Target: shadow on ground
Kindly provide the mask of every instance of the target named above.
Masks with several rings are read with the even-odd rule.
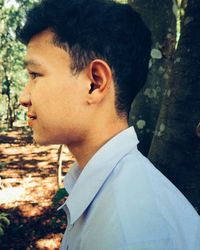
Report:
[[[10,221],[10,225],[5,230],[4,236],[0,238],[0,250],[27,250],[31,249],[38,250],[55,250],[59,249],[61,238],[66,226],[66,216],[62,210],[58,212],[57,208],[65,201],[63,200],[56,205],[52,203],[52,199],[57,191],[57,173],[58,145],[42,147],[33,144],[30,130],[19,126],[11,131],[1,131],[0,138],[0,213],[7,213]],[[64,153],[63,164],[63,174],[65,174],[73,162],[73,158],[67,149]]]
[[[60,242],[62,235],[66,226],[65,223],[65,215],[62,210],[57,212],[55,207],[47,209],[43,211],[43,214],[39,216],[29,217],[24,216],[20,210],[16,208],[10,209],[2,209],[1,211],[9,214],[9,218],[11,222],[10,226],[5,230],[5,234],[0,240],[0,245],[2,250],[24,250],[35,249],[33,250],[41,249],[45,250],[46,249],[55,249],[53,250],[59,249]]]

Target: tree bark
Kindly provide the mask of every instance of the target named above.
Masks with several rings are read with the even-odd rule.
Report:
[[[200,209],[200,200],[199,196],[200,190],[200,140],[197,129],[200,121],[200,34],[199,30],[200,24],[200,0],[188,0],[188,2],[182,24],[182,30],[180,39],[173,63],[173,69],[168,86],[168,95],[165,95],[155,133],[150,150],[149,155],[150,160],[180,189],[197,209]]]
[[[171,59],[174,52],[176,36],[176,18],[172,11],[172,0],[162,1],[164,0],[152,0],[148,1],[144,0],[133,0],[128,2],[137,12],[139,12],[150,29],[152,33],[152,38],[154,53],[152,53],[151,64],[152,64],[145,87],[143,89],[138,95],[134,101],[132,107],[130,114],[130,119],[129,123],[134,125],[140,141],[139,145],[139,149],[143,154],[147,156],[159,114],[161,102],[164,91],[165,83],[169,76],[171,68]],[[157,51],[157,55],[153,54]]]

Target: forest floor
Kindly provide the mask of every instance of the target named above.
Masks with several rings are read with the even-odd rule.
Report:
[[[5,131],[0,133],[0,212],[7,213],[11,224],[5,229],[4,236],[0,238],[0,250],[27,250],[31,249],[38,250],[54,250],[59,249],[61,238],[66,226],[65,222],[66,218],[64,213],[61,209],[58,213],[57,208],[63,203],[63,199],[57,205],[53,204],[52,199],[58,190],[57,181],[57,159],[58,145],[46,146],[39,146],[32,143],[31,131],[23,127],[19,127],[7,132]],[[64,153],[63,169],[65,174],[73,159],[69,152],[65,148]]]

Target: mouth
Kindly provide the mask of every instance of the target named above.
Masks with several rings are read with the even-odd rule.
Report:
[[[28,125],[31,126],[33,125],[33,121],[37,119],[36,115],[34,115],[29,112],[27,112],[28,121]]]

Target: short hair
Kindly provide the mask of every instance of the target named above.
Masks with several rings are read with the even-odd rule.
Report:
[[[46,29],[50,29],[55,34],[54,45],[66,50],[70,54],[72,61],[71,69],[75,73],[80,73],[93,59],[102,59],[108,63],[112,71],[115,87],[115,104],[118,114],[124,114],[128,117],[132,102],[137,94],[145,83],[147,77],[151,46],[151,33],[142,20],[139,14],[128,4],[122,4],[109,0],[43,0],[36,4],[27,12],[24,26],[18,29],[17,34],[20,41],[27,45],[32,37]]]

